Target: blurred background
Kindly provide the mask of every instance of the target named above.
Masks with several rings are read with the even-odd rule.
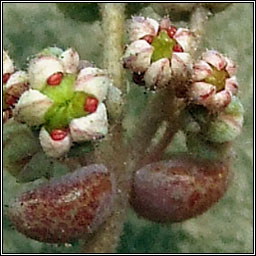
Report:
[[[207,212],[199,217],[180,223],[164,225],[157,224],[137,217],[134,212],[130,210],[117,252],[122,253],[253,253],[253,247],[253,3],[235,3],[225,10],[210,17],[206,27],[206,35],[203,42],[203,48],[215,49],[231,57],[239,66],[237,75],[240,86],[240,97],[245,109],[245,117],[243,133],[234,141],[234,150],[236,157],[233,168],[235,175],[233,182],[224,198]],[[3,3],[3,42],[4,48],[14,60],[18,68],[26,68],[27,57],[36,53],[45,47],[56,45],[64,48],[72,46],[78,51],[82,59],[92,60],[101,68],[102,52],[104,39],[100,20],[86,22],[82,19],[76,20],[71,19],[58,9],[54,3]],[[3,220],[3,245],[4,253],[72,253],[79,252],[80,246],[79,242],[75,243],[70,246],[59,246],[43,244],[32,240],[25,237],[14,230],[4,215]],[[31,184],[23,185],[17,184],[11,175],[4,171],[3,176],[3,205],[22,191],[27,189]],[[153,17],[157,17],[150,5],[139,11],[143,13]],[[134,3],[127,4],[131,14],[135,8]]]

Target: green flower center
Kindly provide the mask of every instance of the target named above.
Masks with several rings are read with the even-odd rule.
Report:
[[[228,77],[229,79],[229,73],[228,75],[227,71],[223,70],[220,71],[216,69],[216,68],[212,66],[212,70],[213,70],[211,75],[206,78],[205,77],[205,82],[208,83],[215,85],[216,87],[217,92],[223,90],[225,87],[225,82]]]
[[[58,86],[53,86],[46,84],[44,88],[40,91],[54,101],[54,103],[45,114],[44,118],[45,120],[45,128],[50,132],[53,130],[67,128],[71,120],[75,118],[79,118],[90,114],[84,110],[84,105],[88,97],[92,97],[92,96],[83,92],[78,91],[74,91],[73,87],[76,79],[76,75],[65,74],[61,82]]]
[[[155,48],[154,49],[151,60],[154,62],[162,58],[165,58],[172,59],[173,47],[177,44],[175,40],[170,38],[165,30],[164,30],[160,32],[158,36],[154,38],[151,45]]]

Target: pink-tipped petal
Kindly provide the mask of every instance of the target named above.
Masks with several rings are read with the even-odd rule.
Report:
[[[191,87],[190,96],[192,101],[198,104],[202,104],[203,105],[207,104],[207,101],[215,94],[216,90],[215,86],[212,85],[208,83],[202,82],[196,82],[191,85]]]
[[[144,78],[146,85],[146,86],[151,88],[153,87],[160,88],[166,85],[167,85],[171,78],[171,72],[170,63],[168,59],[167,58],[163,58],[151,64],[151,65],[146,72]]]
[[[203,53],[201,58],[213,66],[218,70],[220,71],[221,70],[225,67],[227,63],[224,56],[218,52],[214,50],[210,50],[208,51]]]
[[[112,83],[110,79],[107,75],[106,72],[100,69],[91,67],[87,67],[87,68],[82,69],[79,74],[75,83],[75,91],[82,91],[86,93],[94,95],[100,102],[104,100],[106,97],[108,90],[109,86],[113,84]]]
[[[236,94],[238,91],[238,82],[236,76],[233,76],[233,77],[226,79],[225,86],[225,90],[230,91],[232,95]]]
[[[225,58],[227,64],[225,68],[229,75],[229,76],[233,76],[236,72],[237,71],[237,67],[235,63],[230,59],[226,57]]]
[[[193,77],[192,75],[193,81],[200,81],[204,80],[207,76],[211,75],[212,71],[212,69],[210,65],[206,62],[202,60],[200,60],[194,65],[193,70]]]
[[[76,142],[80,142],[98,139],[106,135],[108,131],[108,127],[107,114],[105,105],[102,102],[98,107],[96,112],[87,116],[75,119],[72,120],[70,124],[70,130],[72,139]]]
[[[130,39],[131,41],[135,41],[141,39],[146,36],[156,36],[158,31],[159,25],[157,21],[153,19],[149,18],[145,18],[140,16],[134,16],[136,17],[132,17],[132,20],[130,26]]]
[[[172,56],[171,63],[171,68],[174,75],[180,75],[185,74],[192,71],[192,59],[190,55],[190,54],[182,52],[183,53],[174,52]]]
[[[70,48],[69,49],[65,51],[60,55],[60,60],[61,58],[64,68],[65,72],[68,73],[76,73],[78,71],[79,61],[79,56],[77,52],[74,49]]]
[[[187,29],[181,28],[179,28],[176,32],[173,38],[175,39],[185,52],[188,52],[194,49],[195,47],[195,37],[193,33]]]
[[[150,65],[152,53],[153,53],[153,47],[148,43],[144,40],[137,40],[128,46],[125,53],[123,60],[125,69],[126,68],[128,68],[137,73],[141,73],[146,71]]]
[[[209,107],[212,109],[221,109],[227,107],[228,105],[231,101],[232,100],[232,96],[231,92],[227,91],[228,90],[224,90],[217,93],[211,97],[211,98],[209,102]]]
[[[42,127],[40,131],[39,137],[40,143],[44,151],[48,156],[56,158],[63,156],[69,151],[72,144],[72,142],[69,132],[66,137],[61,140],[53,140],[47,130],[43,127]]]

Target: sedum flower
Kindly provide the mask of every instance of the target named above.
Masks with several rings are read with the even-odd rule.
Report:
[[[28,76],[26,72],[22,71],[15,71],[15,68],[13,62],[5,51],[3,51],[3,111],[3,118],[4,122],[8,120],[12,115],[12,109],[17,102],[20,97],[29,87],[28,80]]]
[[[193,80],[190,92],[190,98],[192,102],[198,104],[202,105],[206,107],[210,110],[220,110],[226,107],[231,102],[232,96],[236,94],[238,90],[238,83],[235,75],[236,69],[236,65],[228,58],[224,56],[218,52],[213,50],[210,50],[204,53],[203,52],[201,59],[194,65],[193,72]]]
[[[127,46],[123,59],[124,67],[130,69],[133,73],[133,78],[136,83],[145,85],[150,88],[160,88],[168,84],[172,76],[183,75],[190,71],[192,62],[189,52],[194,48],[194,36],[188,29],[182,28],[177,29],[176,27],[172,25],[169,19],[163,19],[159,24],[155,19],[140,17],[133,17],[130,26],[130,40],[133,42]]]
[[[24,122],[31,126],[41,127],[39,137],[42,147],[46,154],[52,157],[60,157],[66,154],[69,150],[73,142],[80,142],[99,139],[106,135],[108,131],[107,111],[104,102],[109,92],[109,88],[113,87],[111,80],[104,71],[86,64],[82,64],[77,53],[72,48],[64,52],[55,46],[44,50],[30,61],[29,70],[29,80],[31,84],[31,89],[27,91],[22,95],[15,108],[14,115],[17,120]]]

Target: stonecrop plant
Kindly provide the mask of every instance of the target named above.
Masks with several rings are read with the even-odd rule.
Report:
[[[92,22],[96,19],[101,19],[104,36],[102,55],[102,64],[98,67],[90,60],[83,60],[77,50],[72,46],[66,49],[56,46],[49,46],[28,57],[25,71],[18,69],[14,64],[11,51],[5,48],[3,53],[3,166],[20,184],[32,184],[32,188],[24,192],[7,205],[4,213],[15,229],[29,238],[45,243],[70,245],[82,240],[81,251],[85,253],[98,253],[115,252],[129,206],[140,216],[154,222],[167,224],[181,222],[201,215],[222,198],[233,179],[232,165],[234,158],[232,143],[241,133],[244,120],[244,108],[239,98],[240,86],[236,77],[237,66],[226,53],[211,49],[203,49],[201,43],[208,16],[226,8],[228,4],[216,3],[192,4],[152,3],[156,15],[152,18],[139,13],[149,4],[102,3],[98,4],[59,3],[58,7],[66,16],[86,22]],[[131,90],[144,94],[147,98],[136,119],[131,116],[136,98],[131,96]],[[183,134],[185,151],[168,155],[168,149],[178,134]],[[189,26],[180,26],[176,19],[181,20],[190,13]],[[72,12],[85,12],[83,16],[75,16]],[[84,48],[87,41],[84,36]],[[40,185],[34,186],[38,180]]]

